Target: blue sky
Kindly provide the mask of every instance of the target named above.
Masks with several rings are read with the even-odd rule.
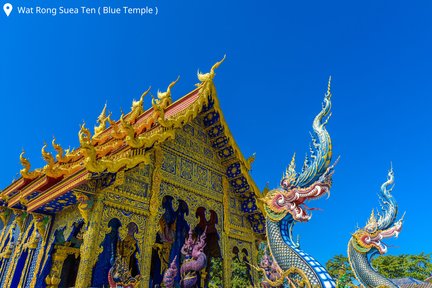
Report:
[[[431,224],[427,210],[432,200],[429,184],[432,160],[431,153],[431,45],[432,3],[416,3],[404,4],[400,1],[297,1],[262,2],[240,1],[79,1],[10,1],[14,5],[76,6],[85,5],[139,6],[158,5],[158,16],[25,16],[14,13],[8,18],[1,14],[0,114],[2,118],[2,158],[0,186],[6,187],[20,169],[19,154],[24,147],[34,167],[44,166],[40,151],[44,141],[51,141],[53,134],[63,146],[78,146],[77,132],[84,119],[91,127],[106,101],[115,118],[119,117],[121,108],[128,112],[132,101],[151,85],[154,93],[159,89],[163,89],[180,74],[181,79],[172,92],[175,100],[194,88],[197,68],[206,71],[226,53],[227,59],[217,72],[216,84],[221,105],[233,135],[246,156],[256,152],[257,157],[251,174],[261,189],[267,181],[273,187],[277,186],[282,172],[288,164],[293,152],[302,155],[308,150],[312,119],[320,109],[329,74],[333,77],[333,115],[328,126],[334,145],[335,155],[342,155],[335,173],[331,199],[310,203],[323,211],[316,211],[310,223],[297,225],[295,232],[301,234],[302,248],[323,263],[335,254],[345,253],[348,239],[358,224],[363,227],[372,208],[378,206],[377,194],[392,160],[396,178],[394,193],[402,212],[406,211],[404,227],[399,239],[389,242],[391,254],[431,252]]]

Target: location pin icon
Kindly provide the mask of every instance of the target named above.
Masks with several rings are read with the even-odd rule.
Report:
[[[4,3],[3,9],[6,15],[9,16],[11,14],[13,7],[10,3],[6,3],[5,5]]]

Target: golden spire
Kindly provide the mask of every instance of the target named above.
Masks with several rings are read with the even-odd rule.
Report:
[[[97,119],[97,123],[100,125],[94,127],[94,136],[96,136],[103,132],[106,128],[106,123],[109,119],[111,115],[111,113],[108,114],[110,115],[106,115],[107,104],[105,102],[103,109]]]

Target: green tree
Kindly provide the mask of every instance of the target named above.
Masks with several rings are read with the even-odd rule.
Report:
[[[335,256],[326,263],[326,268],[330,275],[335,279],[337,283],[337,287],[345,288],[346,287],[352,287],[353,285],[352,280],[354,279],[354,275],[351,268],[347,257],[340,254]]]
[[[216,258],[212,257],[211,259],[210,268],[210,278],[208,286],[210,288],[216,288],[223,287],[222,274],[222,258]]]
[[[397,278],[410,277],[420,280],[424,280],[432,274],[432,261],[431,254],[420,253],[416,255],[404,254],[395,256],[393,255],[382,255],[377,257],[372,260],[372,266],[382,275],[387,278],[393,279]],[[337,282],[339,287],[350,287],[353,283],[354,275],[348,261],[348,258],[342,255],[336,255],[326,263],[326,268],[329,273]]]
[[[372,266],[377,269],[379,273],[388,278],[392,278],[411,277],[415,278],[419,280],[424,280],[431,275],[432,269],[431,254],[419,253],[421,254],[415,255],[404,254],[396,256],[390,255],[380,256],[372,260]]]
[[[241,260],[237,257],[235,257],[231,263],[232,263],[232,273],[231,284],[233,288],[238,288],[251,287],[252,285],[250,279],[249,269],[248,265],[245,261]]]

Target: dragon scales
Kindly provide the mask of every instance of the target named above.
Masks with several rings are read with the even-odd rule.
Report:
[[[387,181],[382,184],[379,197],[381,201],[382,215],[380,213],[377,221],[373,211],[365,227],[356,231],[349,241],[348,248],[348,258],[353,271],[358,281],[365,287],[390,287],[388,288],[398,287],[392,282],[381,275],[371,266],[371,257],[377,254],[383,254],[387,252],[387,247],[382,241],[383,238],[397,237],[402,227],[402,219],[395,222],[398,210],[398,206],[391,193],[393,187],[388,187],[394,183],[394,174],[392,169],[389,170]]]
[[[299,244],[293,240],[292,233],[293,226],[297,222],[308,222],[312,216],[305,211],[309,208],[303,203],[307,200],[314,200],[330,192],[334,165],[330,166],[332,155],[332,149],[331,138],[325,127],[331,114],[331,96],[329,79],[328,89],[325,95],[322,109],[313,121],[313,130],[315,135],[312,136],[311,155],[306,157],[301,174],[295,171],[295,154],[288,168],[282,178],[280,187],[269,191],[260,199],[263,203],[264,209],[266,215],[267,241],[273,257],[282,271],[279,281],[264,280],[272,286],[278,286],[282,284],[285,277],[289,282],[301,280],[307,282],[309,286],[318,287],[335,287],[335,283],[324,267],[306,253],[299,249]]]

